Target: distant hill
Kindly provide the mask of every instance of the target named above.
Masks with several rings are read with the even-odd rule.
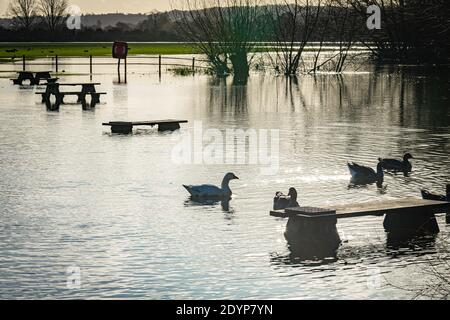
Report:
[[[11,20],[6,18],[0,18],[0,27],[7,28],[10,26]]]
[[[115,26],[119,22],[135,26],[139,23],[147,19],[150,14],[129,14],[113,13],[108,14],[91,14],[83,15],[81,20],[83,27],[91,27],[98,26],[103,28]]]
[[[107,14],[87,14],[82,16],[82,26],[85,27],[95,27],[95,26],[103,28],[108,27],[113,27],[119,22],[135,26],[146,19],[152,13],[146,14],[130,14],[112,13]],[[7,28],[11,25],[11,19],[5,18],[0,18],[0,27]]]
[[[176,20],[182,13],[177,10],[167,12],[153,12],[145,14],[124,14],[120,13],[98,14],[86,14],[81,17],[81,30],[70,30],[63,28],[54,33],[50,33],[46,32],[46,26],[42,21],[34,26],[33,32],[28,32],[24,30],[10,28],[11,24],[9,19],[0,20],[4,27],[0,27],[0,41],[7,42],[24,42],[28,41],[45,42],[49,41],[53,42],[58,41],[74,42],[81,41],[89,42],[112,41],[119,39],[126,41],[146,41],[150,42],[163,41],[186,41],[186,38],[180,30]],[[348,10],[348,9],[334,7],[336,17],[341,14],[340,10]],[[330,41],[334,38],[332,33],[324,37]],[[262,6],[260,10],[265,10]],[[316,35],[312,35],[313,40]]]

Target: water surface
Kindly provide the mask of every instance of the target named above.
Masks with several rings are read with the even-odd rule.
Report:
[[[301,204],[316,206],[420,196],[420,187],[443,191],[450,170],[449,149],[450,140],[449,73],[443,69],[408,66],[376,69],[371,67],[341,76],[327,74],[300,77],[297,81],[260,73],[253,74],[246,86],[234,86],[231,81],[215,80],[205,75],[178,77],[165,72],[160,80],[155,70],[130,65],[127,85],[117,84],[113,66],[96,67],[93,81],[102,83],[101,90],[109,93],[95,110],[83,112],[77,104],[64,105],[59,112],[47,112],[34,92],[43,88],[13,87],[7,79],[0,79],[0,261],[0,298],[131,298],[176,299],[202,298],[351,299],[411,299],[412,293],[387,284],[408,288],[421,284],[423,266],[438,261],[450,230],[442,216],[437,217],[442,233],[438,237],[419,238],[405,245],[391,244],[383,229],[381,218],[368,217],[341,220],[337,226],[344,241],[334,258],[305,260],[290,250],[283,235],[286,221],[268,216],[275,191],[297,187]],[[194,121],[201,121],[205,129],[280,129],[280,171],[275,175],[262,175],[260,165],[178,165],[171,160],[171,151],[180,139],[193,132]],[[349,188],[348,160],[375,167],[378,157],[399,157],[409,151],[415,156],[413,173],[409,177],[387,175],[383,190],[373,186]],[[190,202],[182,184],[211,183],[220,184],[224,172],[234,171],[241,179],[231,184],[235,195],[226,211],[219,204],[201,205]],[[131,136],[112,135],[100,123],[115,120],[141,120],[179,117],[191,121],[178,132],[161,134],[154,129],[139,129]],[[89,67],[62,66],[67,75],[61,81],[89,81],[89,76],[73,75]],[[67,288],[67,267],[80,267],[81,288]],[[373,274],[381,273],[381,286],[373,284]],[[2,64],[2,70],[21,69]]]

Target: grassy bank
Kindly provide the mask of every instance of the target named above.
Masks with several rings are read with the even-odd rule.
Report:
[[[0,58],[20,57],[24,55],[31,58],[35,57],[50,56],[58,55],[62,57],[73,56],[81,57],[90,55],[97,56],[111,56],[112,43],[0,43]],[[193,45],[186,43],[129,43],[129,55],[160,55],[193,54],[197,53]]]

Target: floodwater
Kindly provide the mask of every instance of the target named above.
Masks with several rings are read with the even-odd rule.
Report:
[[[370,66],[339,76],[328,74],[301,77],[296,81],[266,73],[253,73],[246,86],[233,85],[232,81],[215,80],[206,75],[176,76],[164,71],[160,80],[155,68],[129,65],[128,84],[118,84],[114,66],[95,66],[93,81],[102,83],[100,90],[109,93],[94,110],[83,111],[80,105],[69,103],[58,112],[48,112],[34,93],[42,88],[12,86],[8,79],[13,73],[3,72],[0,83],[0,298],[77,299],[81,298],[218,299],[410,299],[415,294],[409,290],[423,285],[425,268],[431,263],[441,264],[450,229],[443,216],[437,216],[441,232],[438,236],[412,239],[399,244],[389,240],[382,226],[382,218],[370,217],[340,220],[337,228],[344,242],[333,257],[302,256],[289,247],[283,235],[287,221],[268,216],[277,190],[287,192],[292,185],[297,188],[301,205],[320,206],[419,196],[421,187],[444,192],[450,169],[450,79],[448,70],[413,66],[375,68]],[[279,169],[267,174],[262,164],[204,163],[179,163],[173,156],[173,150],[184,139],[196,140],[196,128],[200,123],[205,130],[274,130],[279,134]],[[382,189],[372,186],[352,188],[346,162],[353,161],[375,167],[378,157],[401,157],[404,152],[412,152],[414,170],[410,176],[388,175]],[[234,196],[228,207],[220,204],[197,204],[190,201],[181,184],[220,183],[224,174],[231,171],[241,178],[231,183]],[[142,127],[129,136],[111,134],[101,123],[113,120],[141,120],[166,118],[186,119],[190,121],[175,133],[159,133],[154,129]],[[63,66],[62,82],[89,82],[89,76],[73,74],[87,71],[88,66]],[[4,71],[21,69],[19,65],[0,65]],[[51,67],[34,66],[35,71]]]

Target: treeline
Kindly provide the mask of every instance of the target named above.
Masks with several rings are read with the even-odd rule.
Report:
[[[397,61],[409,63],[448,63],[450,55],[450,1],[446,0],[347,0],[353,9],[362,16],[366,16],[367,8],[370,5],[376,5],[380,9],[382,25],[380,30],[375,30],[368,33],[373,55],[379,60],[384,61]]]
[[[183,35],[177,30],[176,23],[171,17],[171,13],[155,13],[147,16],[146,19],[136,24],[131,24],[122,22],[118,22],[113,26],[102,27],[100,20],[96,25],[86,26],[83,25],[83,17],[81,16],[81,30],[72,29],[68,29],[65,23],[61,24],[56,30],[50,32],[44,22],[37,20],[29,29],[19,24],[12,24],[10,28],[4,28],[0,27],[0,37],[1,41],[16,42],[39,41],[45,42],[52,41],[62,42],[85,41],[93,42],[98,41],[113,41],[119,39],[126,41],[183,41]]]
[[[9,28],[0,27],[0,37],[1,41],[10,42],[25,42],[29,41],[46,42],[68,42],[79,41],[84,42],[107,41],[113,41],[119,39],[126,41],[146,41],[150,42],[165,41],[183,41],[187,40],[185,30],[179,30],[180,19],[187,11],[173,11],[169,12],[159,12],[150,14],[142,21],[135,24],[127,23],[120,21],[113,26],[109,26],[103,27],[100,19],[96,24],[87,26],[83,25],[83,16],[81,16],[80,30],[74,30],[68,29],[65,23],[60,23],[60,25],[53,30],[49,30],[43,19],[35,16],[31,24],[25,25],[19,21],[14,21],[13,17]],[[320,30],[314,30],[310,40],[318,41],[324,37],[326,41],[332,41],[337,39],[336,32],[330,32],[324,35],[320,34]],[[274,40],[273,36],[264,30],[262,28],[258,40],[269,42]],[[286,7],[282,5],[277,6],[273,6],[262,6],[257,10],[264,14],[268,9],[273,10],[277,7],[280,12],[284,12]],[[334,14],[345,16],[345,11],[351,10],[349,8],[341,7],[333,7]],[[323,12],[320,12],[318,19],[318,24],[325,24],[327,18]],[[261,14],[260,18],[262,26],[268,23],[267,16]],[[364,23],[359,25],[359,34],[363,34],[365,27]],[[305,27],[305,21],[299,21],[299,28]],[[302,38],[296,33],[294,40],[299,42]],[[196,23],[192,20],[188,22],[191,26]],[[60,21],[65,22],[67,17]],[[205,40],[204,35],[202,40]]]

